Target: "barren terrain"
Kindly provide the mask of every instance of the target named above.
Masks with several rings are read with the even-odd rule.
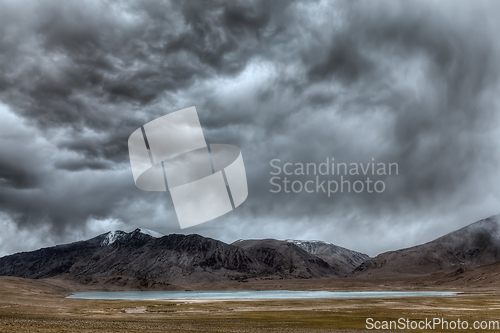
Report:
[[[439,297],[368,299],[328,299],[290,300],[170,301],[82,300],[64,298],[75,291],[99,290],[103,288],[87,286],[61,279],[34,280],[10,277],[0,277],[0,332],[194,332],[352,332],[365,331],[365,318],[370,317],[380,320],[396,320],[400,318],[418,319],[440,317],[450,320],[500,320],[500,293],[494,283],[489,283],[489,288],[480,285],[475,288],[469,288],[451,283],[443,283],[424,286],[421,281],[387,280],[333,279],[236,282],[222,284],[178,286],[174,289],[262,289],[319,290],[448,290],[464,292],[455,296]],[[118,288],[104,288],[110,290]]]

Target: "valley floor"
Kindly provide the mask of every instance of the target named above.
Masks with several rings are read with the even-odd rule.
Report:
[[[500,289],[496,286],[469,288],[461,286],[423,286],[421,282],[358,280],[302,280],[264,281],[190,286],[191,289],[233,289],[358,290],[449,290],[464,292],[456,296],[388,299],[365,299],[273,300],[190,301],[130,301],[65,299],[71,292],[102,289],[79,285],[61,279],[31,280],[0,276],[0,332],[83,332],[87,333],[102,332],[356,332],[365,331],[365,320],[370,317],[376,320],[397,320],[404,317],[413,320],[432,319],[438,317],[449,321],[466,320],[471,324],[475,321],[500,321]],[[188,286],[177,286],[182,289]]]

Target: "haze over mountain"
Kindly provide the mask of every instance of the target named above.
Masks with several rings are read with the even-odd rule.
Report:
[[[498,216],[494,216],[478,221],[458,230],[421,245],[394,251],[385,252],[363,263],[355,270],[354,275],[362,277],[378,277],[424,275],[445,272],[452,272],[460,269],[464,270],[494,263],[500,260],[500,226]]]

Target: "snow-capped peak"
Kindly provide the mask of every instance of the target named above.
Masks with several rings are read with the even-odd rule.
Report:
[[[349,250],[343,248],[333,244],[322,241],[314,240],[310,240],[306,241],[302,240],[295,240],[287,239],[286,241],[294,244],[301,248],[307,252],[314,254],[320,254],[325,252],[328,253],[336,253],[338,254],[344,252],[349,252]]]
[[[284,241],[288,242],[293,243],[297,245],[300,245],[306,243],[315,243],[329,245],[334,245],[334,244],[322,241],[316,240],[299,240],[287,239]]]
[[[106,234],[106,236],[102,242],[101,246],[106,246],[111,244],[127,235],[128,234],[124,232],[119,230],[115,230],[117,231],[111,231]]]
[[[148,235],[154,238],[160,238],[164,236],[164,235],[158,232],[144,228],[137,228],[137,229],[129,233],[120,230],[112,231],[108,232],[100,245],[105,246],[110,245],[119,240],[124,239],[128,236],[135,234],[138,232],[145,235]]]
[[[154,238],[160,238],[166,235],[163,234],[152,230],[151,230],[144,228],[140,227],[142,228],[139,228],[140,232],[147,235],[152,236]]]

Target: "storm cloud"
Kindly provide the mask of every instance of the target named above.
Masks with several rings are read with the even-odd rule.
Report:
[[[498,39],[500,5],[495,1],[459,2],[435,1],[125,1],[111,2],[89,1],[1,1],[0,6],[0,205],[0,255],[81,239],[114,229],[130,230],[140,226],[166,233],[181,233],[169,193],[142,192],[134,186],[126,144],[130,134],[143,124],[165,114],[195,105],[208,143],[228,143],[241,147],[249,185],[248,201],[229,214],[182,232],[195,233],[230,242],[240,238],[319,239],[373,255],[383,251],[418,244],[500,211],[500,151],[499,86],[500,54]],[[283,163],[322,163],[328,158],[347,163],[398,163],[399,174],[378,177],[386,184],[384,193],[337,193],[329,197],[323,193],[272,193],[270,160],[279,159]],[[289,179],[309,180],[305,176],[291,175]],[[346,174],[351,181],[361,178]]]

